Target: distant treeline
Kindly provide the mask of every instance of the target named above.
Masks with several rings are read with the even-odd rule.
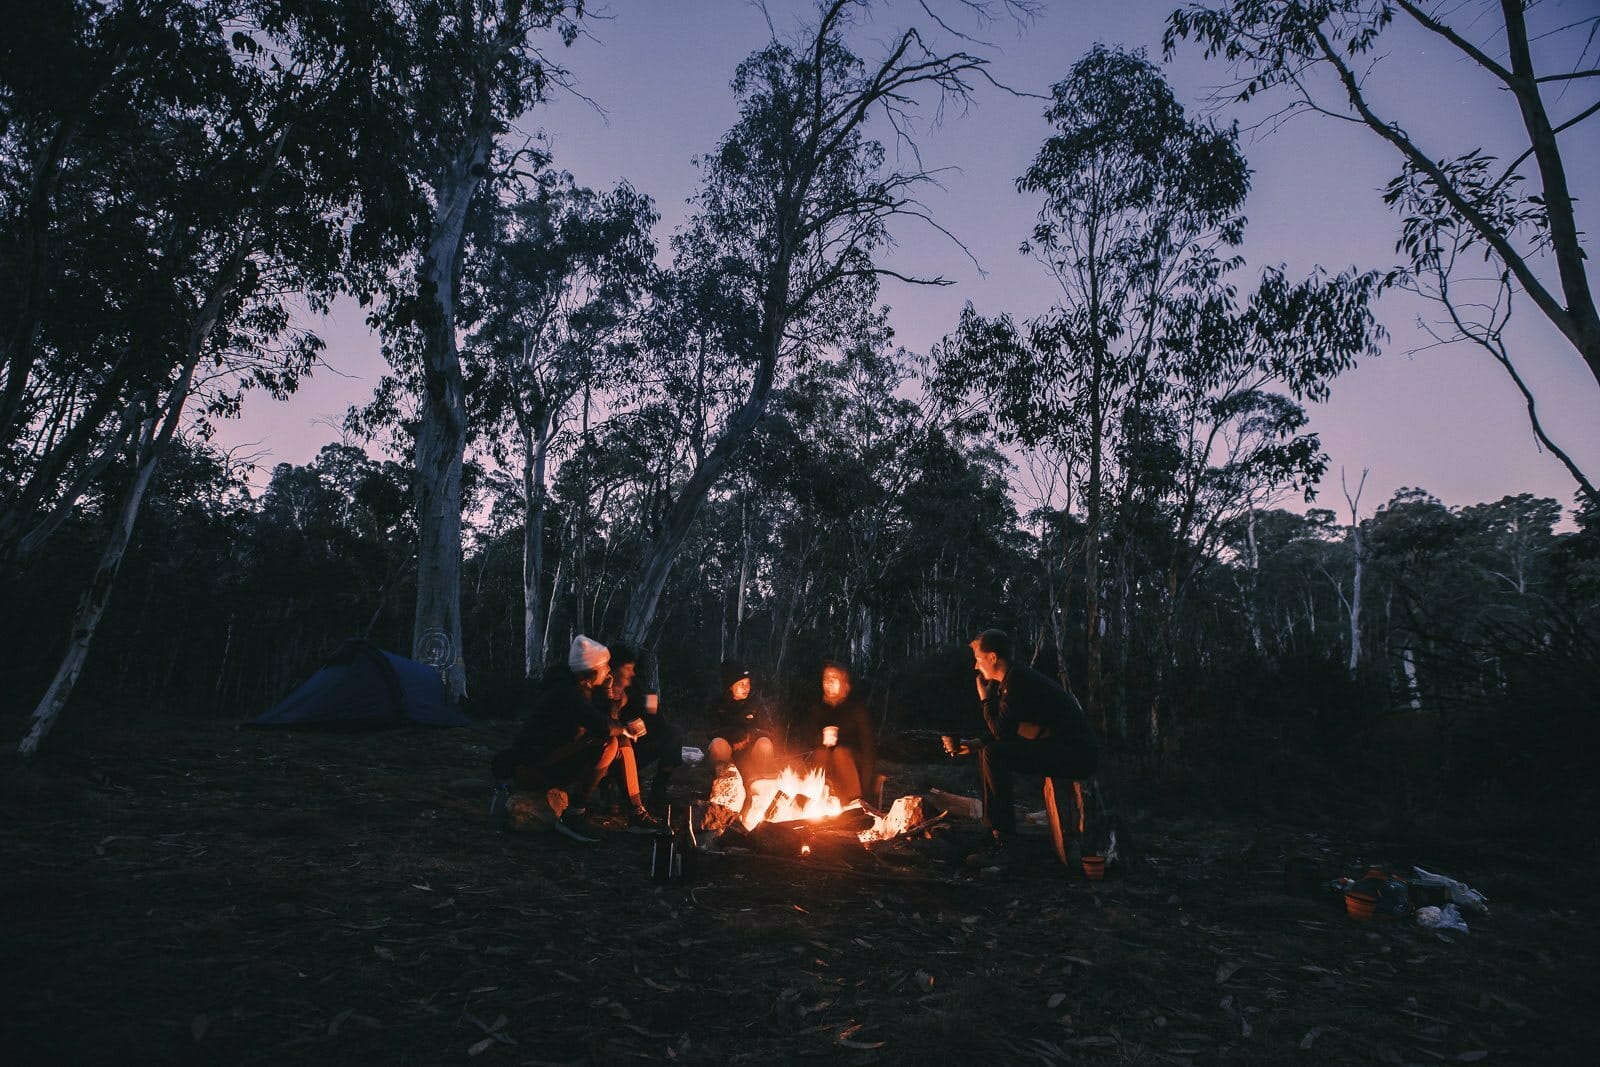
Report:
[[[798,38],[770,40],[730,72],[737,119],[702,155],[690,213],[668,236],[646,191],[587,188],[522,129],[569,76],[557,57],[581,38],[588,7],[568,0],[383,0],[354,6],[280,0],[61,1],[0,43],[0,666],[0,705],[31,756],[71,701],[114,714],[242,719],[274,702],[352,634],[438,662],[449,692],[479,718],[513,717],[575,632],[642,645],[667,705],[692,721],[723,659],[743,658],[780,712],[809,700],[823,656],[853,664],[885,729],[971,724],[967,638],[996,625],[1076,693],[1109,746],[1166,769],[1211,766],[1240,781],[1302,785],[1326,762],[1416,744],[1463,789],[1581,783],[1596,754],[1590,687],[1600,658],[1600,491],[1541,421],[1504,330],[1523,293],[1600,381],[1600,327],[1557,135],[1596,110],[1556,123],[1545,110],[1533,67],[1522,5],[1501,5],[1512,92],[1533,141],[1498,180],[1479,148],[1439,163],[1374,110],[1332,40],[1363,54],[1397,15],[1385,7],[1240,4],[1174,11],[1163,45],[1192,40],[1240,65],[1243,100],[1322,66],[1342,77],[1341,102],[1400,154],[1385,198],[1397,214],[1400,266],[1292,275],[1244,258],[1251,173],[1237,125],[1190,114],[1144,51],[1096,45],[1063,69],[1043,108],[1036,154],[1011,188],[1038,208],[1020,243],[1060,294],[1037,308],[952,310],[947,337],[920,354],[898,347],[884,279],[917,284],[888,253],[904,227],[945,228],[922,199],[941,171],[909,142],[923,117],[964,111],[992,80],[975,38],[946,20],[1025,14],[1032,5],[929,0],[900,10],[923,25],[863,32],[872,0],[828,0]],[[1283,511],[1325,481],[1329,461],[1306,410],[1386,341],[1375,302],[1397,286],[1434,303],[1521,388],[1530,429],[1583,494],[1568,523],[1557,501],[1521,496],[1454,510],[1413,489],[1376,508],[1346,481],[1343,510]],[[339,299],[365,307],[388,368],[369,401],[345,414],[346,440],[303,467],[277,466],[259,498],[217,429],[248,401],[285,400],[323,361],[316,316]],[[1455,269],[1481,251],[1497,264],[1485,291]],[[1561,282],[1559,298],[1535,268],[1547,253]]]
[[[1533,791],[1593,768],[1596,734],[1590,688],[1600,659],[1600,514],[1581,507],[1564,530],[1558,502],[1524,495],[1458,509],[1408,488],[1352,528],[1329,511],[1249,510],[1229,523],[1183,593],[1176,615],[1162,745],[1205,763],[1294,753],[1293,766],[1381,744],[1395,722],[1425,723],[1439,761],[1428,769]],[[1008,462],[992,448],[917,432],[918,409],[877,394],[819,407],[814,381],[781,392],[760,446],[704,511],[667,586],[658,649],[664,705],[692,722],[712,692],[720,659],[742,657],[780,713],[813,695],[822,656],[851,660],[871,690],[874,712],[889,730],[968,726],[972,712],[965,641],[981,626],[1007,626],[1042,670],[1060,672],[1053,629],[1081,633],[1082,572],[1066,573],[1061,545],[1083,534],[1080,520],[1056,510],[1019,514],[1007,492]],[[280,698],[351,634],[404,651],[410,622],[413,544],[406,468],[347,446],[328,446],[309,466],[278,465],[264,493],[252,498],[218,451],[189,443],[164,470],[79,692],[120,719],[174,715],[240,721]],[[557,477],[546,534],[552,658],[576,631],[612,640],[622,622],[625,586],[640,553],[639,493],[631,490],[622,441],[600,437]],[[1112,747],[1147,754],[1164,559],[1171,546],[1173,517],[1145,508],[1110,514],[1100,567],[1105,583],[1102,693],[1088,700],[1080,641],[1068,641],[1064,678],[1101,715]],[[522,541],[515,487],[485,475],[471,481],[471,534],[463,591],[470,713],[479,718],[517,717],[529,706],[522,666]],[[56,659],[81,575],[94,565],[96,520],[92,508],[3,592],[7,722],[19,723]],[[843,432],[870,418],[873,433]]]

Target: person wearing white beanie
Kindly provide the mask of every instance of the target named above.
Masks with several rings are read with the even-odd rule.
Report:
[[[567,791],[570,803],[553,825],[558,832],[579,843],[597,843],[600,839],[585,819],[588,800],[615,760],[622,757],[630,769],[629,782],[637,782],[632,750],[622,726],[609,715],[610,653],[606,646],[582,634],[575,636],[569,650],[565,673],[553,667],[533,711],[510,748],[495,755],[491,763],[496,785],[490,804],[490,825],[504,830],[511,784],[539,792],[553,788]],[[635,832],[654,832],[660,825],[637,801],[628,828]]]
[[[606,646],[582,634],[578,634],[573,640],[568,655],[568,666],[575,675],[583,675],[602,667],[608,666],[610,662],[610,653]]]

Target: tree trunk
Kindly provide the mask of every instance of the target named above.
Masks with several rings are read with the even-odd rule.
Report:
[[[1071,574],[1071,553],[1062,553],[1065,561],[1065,572],[1058,577],[1052,565],[1046,564],[1046,574],[1051,634],[1056,657],[1058,678],[1065,690],[1076,697],[1070,678],[1068,663],[1067,619]],[[1063,545],[1067,540],[1063,534]]]
[[[18,747],[22,757],[32,757],[54,727],[77,682],[120,569],[148,486],[179,424],[193,386],[194,373],[209,338],[222,313],[225,302],[236,286],[248,256],[248,247],[242,240],[216,275],[203,304],[198,308],[193,327],[186,339],[185,358],[172,385],[144,423],[137,452],[134,476],[124,495],[89,589],[80,603],[73,622],[70,641],[54,679],[33,713],[30,729]],[[263,180],[279,159],[286,139],[281,136],[262,170]]]
[[[1247,520],[1248,568],[1248,582],[1246,592],[1246,613],[1253,647],[1258,655],[1263,651],[1263,641],[1258,608],[1260,559],[1256,533],[1256,510],[1252,499],[1249,505]]]
[[[749,576],[752,542],[747,503],[741,503],[742,556],[739,574],[733,635],[733,645],[735,657],[741,654],[742,636],[742,626],[746,612],[746,593]]]
[[[1097,722],[1101,736],[1109,736],[1109,724],[1101,690],[1101,655],[1103,622],[1099,600],[1099,542],[1102,517],[1102,469],[1103,457],[1101,392],[1105,357],[1097,346],[1093,357],[1095,361],[1090,383],[1091,401],[1090,454],[1085,506],[1086,525],[1084,551],[1086,656],[1084,705],[1091,722]]]
[[[558,554],[557,566],[552,578],[552,591],[547,605],[542,634],[542,643],[540,651],[540,671],[542,676],[543,665],[550,661],[550,641],[555,608],[559,598],[559,590],[565,558],[564,554]]]
[[[1421,712],[1423,708],[1417,681],[1417,674],[1413,649],[1408,646],[1402,650],[1402,664],[1411,712]]]
[[[1595,381],[1600,384],[1600,319],[1588,281],[1581,232],[1576,222],[1572,197],[1556,135],[1542,100],[1532,59],[1524,12],[1525,0],[1500,0],[1514,82],[1513,88],[1539,171],[1550,236],[1550,248],[1556,260],[1565,305],[1560,316],[1550,316],[1583,357]]]
[[[774,677],[780,677],[794,625],[794,621],[799,602],[801,598],[805,566],[810,553],[802,552],[797,563],[788,606],[784,616],[777,653],[775,658]]]
[[[126,489],[92,581],[75,613],[68,647],[51,684],[33,712],[30,729],[19,745],[19,755],[31,758],[54,727],[79,678],[121,567],[147,489],[180,419],[192,386],[193,372],[205,339],[214,324],[222,296],[218,293],[209,314],[192,342],[189,358],[163,404],[164,411],[147,419],[133,479]]]
[[[535,427],[530,440],[526,440],[523,467],[524,527],[523,576],[524,624],[523,665],[525,678],[536,681],[542,674],[547,636],[544,604],[542,600],[543,545],[546,516],[546,479],[547,445],[543,427]]]
[[[1368,472],[1364,468],[1354,496],[1350,492],[1341,470],[1341,486],[1351,514],[1350,534],[1353,556],[1353,581],[1351,597],[1348,604],[1350,617],[1349,630],[1350,652],[1348,667],[1351,678],[1355,677],[1359,667],[1361,647],[1361,623],[1364,556],[1361,532],[1359,526],[1359,501]]]
[[[459,281],[468,209],[481,184],[492,140],[487,129],[477,132],[437,188],[436,214],[419,278],[424,313],[422,418],[416,446],[416,509],[419,538],[417,592],[413,629],[413,656],[421,658],[424,641],[430,634],[443,633],[451,654],[442,671],[449,699],[458,701],[467,694],[461,643],[460,591],[462,554],[461,527],[461,483],[466,434],[464,385],[456,339],[456,293]]]
[[[707,494],[763,416],[773,384],[784,325],[772,321],[765,334],[762,355],[749,396],[732,415],[721,437],[692,473],[668,513],[658,536],[649,544],[641,564],[638,582],[629,604],[623,631],[624,640],[637,647],[645,645],[671,567]]]

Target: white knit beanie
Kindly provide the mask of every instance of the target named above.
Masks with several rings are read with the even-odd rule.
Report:
[[[574,673],[583,674],[609,663],[610,654],[606,646],[581,634],[574,638],[569,653],[568,666]]]

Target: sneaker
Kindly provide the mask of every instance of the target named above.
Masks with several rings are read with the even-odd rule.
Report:
[[[500,832],[510,830],[509,813],[509,802],[510,790],[504,786],[496,786],[492,792],[489,804],[488,817],[489,828],[493,831]]]
[[[654,834],[660,832],[663,828],[663,823],[648,812],[644,807],[638,807],[628,817],[627,832],[641,834]]]
[[[590,844],[598,843],[601,839],[589,824],[583,811],[570,807],[554,822],[554,829],[575,842]]]

